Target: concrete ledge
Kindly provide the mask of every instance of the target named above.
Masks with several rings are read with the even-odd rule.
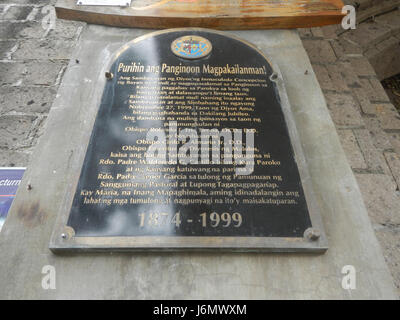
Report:
[[[49,117],[45,134],[40,141],[0,237],[0,253],[3,261],[0,267],[0,298],[44,299],[49,298],[78,298],[187,299],[205,299],[209,298],[242,299],[397,299],[393,282],[372,229],[358,186],[344,154],[317,81],[300,39],[295,31],[241,31],[232,33],[257,45],[281,70],[308,166],[322,214],[330,248],[325,255],[289,254],[238,254],[182,253],[102,254],[55,256],[47,249],[57,214],[79,173],[81,161],[79,149],[86,148],[103,88],[102,84],[104,61],[126,42],[149,31],[130,29],[113,29],[90,25],[84,32],[70,64]],[[55,266],[57,274],[57,290],[46,290],[41,289],[42,269],[46,264]],[[353,264],[357,272],[357,290],[342,289],[342,267]],[[33,187],[27,190],[28,183]]]

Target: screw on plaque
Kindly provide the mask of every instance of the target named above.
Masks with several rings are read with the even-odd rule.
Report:
[[[107,79],[108,80],[112,80],[114,76],[113,73],[109,72],[107,72],[106,71],[105,76]]]
[[[64,229],[62,235],[61,233],[61,238],[65,240],[70,240],[74,238],[75,234],[75,232],[73,228],[68,226],[67,225]]]
[[[311,241],[317,241],[321,236],[321,235],[320,231],[314,228],[308,228],[304,233],[304,237]]]
[[[275,82],[278,78],[278,77],[277,73],[272,73],[270,77],[270,80]]]

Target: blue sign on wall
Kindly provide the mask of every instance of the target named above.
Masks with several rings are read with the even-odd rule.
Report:
[[[23,175],[25,171],[25,168],[0,168],[0,231],[7,216],[9,209],[16,194],[18,188],[21,182]]]

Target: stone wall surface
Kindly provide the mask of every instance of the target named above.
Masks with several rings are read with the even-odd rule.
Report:
[[[56,20],[53,7],[55,0],[8,0],[0,2],[0,166],[28,166],[30,156],[44,127],[48,113],[56,96],[58,88],[72,52],[82,30],[84,24],[60,20]],[[50,24],[55,21],[55,25]]]
[[[298,29],[326,99],[333,120],[336,126],[341,142],[358,182],[373,225],[400,294],[400,116],[379,81],[385,78],[400,73],[400,12],[398,8],[400,1],[344,1],[357,7],[358,24],[355,30],[345,30],[339,26],[329,26],[320,28]]]
[[[380,84],[381,79],[400,72],[399,46],[400,40],[400,18],[399,1],[389,0],[344,1],[357,7],[358,29],[346,31],[338,26],[298,30],[301,36],[324,94],[343,147],[360,186],[371,220],[400,294],[400,117]],[[46,118],[51,107],[70,57],[85,24],[57,19],[54,29],[48,27],[54,13],[48,5],[53,5],[56,0],[5,0],[0,3],[0,166],[28,166],[31,154],[34,149],[46,123]]]
[[[380,80],[387,78],[400,73],[400,12],[398,9],[400,5],[400,0],[356,0],[346,0],[345,3],[353,5],[357,8],[357,20],[358,24],[356,29],[351,31],[337,30],[342,42],[347,45],[349,42],[352,46],[356,46],[360,53],[367,57]]]

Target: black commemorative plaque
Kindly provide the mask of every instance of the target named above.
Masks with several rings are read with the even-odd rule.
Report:
[[[135,40],[125,46],[115,55],[105,75],[105,86],[77,185],[61,228],[55,229],[51,249],[119,250],[204,250],[209,249],[291,251],[322,251],[326,249],[325,237],[319,218],[303,156],[279,70],[259,51],[250,44],[219,32],[203,29],[183,29],[153,33]]]

